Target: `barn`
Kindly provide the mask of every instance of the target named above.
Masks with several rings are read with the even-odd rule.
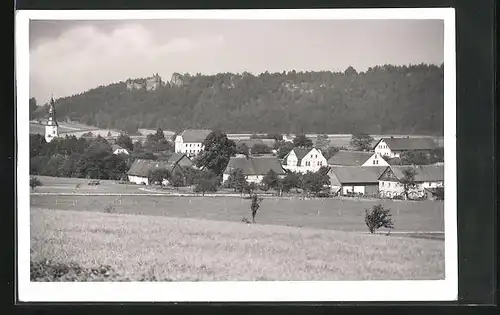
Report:
[[[331,167],[329,173],[330,183],[333,190],[338,190],[340,195],[346,196],[353,195],[359,195],[376,196],[378,195],[379,187],[378,179],[386,167],[372,166],[346,166],[342,167]]]
[[[127,173],[129,181],[133,183],[140,184],[150,185],[149,178],[149,173],[156,168],[162,168],[170,170],[172,173],[178,171],[182,173],[187,169],[193,166],[192,161],[184,154],[174,153],[165,161],[138,159],[135,160]]]
[[[227,181],[234,170],[241,169],[248,182],[260,183],[266,174],[272,169],[280,178],[286,175],[285,171],[276,157],[254,157],[250,158],[242,157],[231,157],[229,162],[223,174],[223,182]]]

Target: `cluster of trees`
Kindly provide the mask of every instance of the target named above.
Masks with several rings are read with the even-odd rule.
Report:
[[[72,136],[58,137],[47,143],[42,135],[30,135],[30,173],[36,175],[105,179],[112,179],[116,180],[124,178],[131,165],[137,158],[155,160],[168,159],[173,150],[173,143],[165,138],[163,131],[159,128],[155,134],[148,135],[144,144],[137,142],[133,143],[129,135],[122,134],[116,139],[116,144],[128,150],[130,155],[121,154],[117,155],[113,154],[111,143],[101,136],[93,137],[83,137],[79,138]]]
[[[206,192],[216,192],[220,186],[220,176],[218,176],[209,170],[200,170],[193,168],[186,169],[184,173],[176,171],[173,172],[168,169],[159,168],[151,171],[148,176],[149,181],[153,183],[160,183],[162,187],[166,180],[171,185],[176,188],[184,186],[194,186],[194,192],[200,193],[204,196]]]
[[[230,132],[303,133],[350,133],[363,132],[371,134],[443,134],[444,110],[444,95],[443,66],[421,64],[408,66],[378,66],[359,73],[353,69],[343,72],[320,71],[312,72],[301,72],[263,73],[259,75],[224,73],[213,75],[181,75],[182,85],[165,85],[153,91],[128,91],[124,82],[98,87],[80,94],[58,99],[56,105],[59,115],[79,122],[104,128],[118,129],[133,133],[139,128],[154,128],[167,126],[174,131],[189,128],[221,129]],[[40,109],[34,114],[45,115],[46,110]]]
[[[113,154],[110,144],[103,138],[99,136],[91,139],[77,138],[74,136],[62,138],[55,138],[51,142],[47,143],[42,135],[32,135],[30,141],[31,148],[30,157],[30,174],[51,176],[105,179],[120,179],[124,177],[128,168],[127,157],[123,155],[117,155]]]
[[[247,181],[241,169],[234,169],[225,183],[226,188],[232,188],[235,192],[253,194],[255,190],[259,189],[266,192],[271,189],[276,191],[280,195],[284,192],[289,192],[295,189],[300,189],[305,194],[310,193],[317,196],[323,192],[330,183],[329,176],[327,175],[328,171],[327,167],[323,167],[316,172],[310,172],[303,174],[292,172],[287,173],[282,179],[275,171],[271,170],[264,176],[260,185]]]
[[[428,152],[416,151],[408,151],[401,154],[399,161],[402,165],[427,165],[434,164],[438,162],[444,162],[444,147],[439,147]]]

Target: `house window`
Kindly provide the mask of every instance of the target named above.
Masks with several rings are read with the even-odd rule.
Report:
[[[384,182],[381,182],[381,186],[384,187]]]

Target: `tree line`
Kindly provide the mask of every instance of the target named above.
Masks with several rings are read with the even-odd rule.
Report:
[[[58,99],[56,105],[59,116],[102,128],[112,128],[134,133],[139,128],[162,128],[177,131],[189,128],[221,129],[226,132],[289,133],[357,133],[380,134],[418,134],[443,135],[444,98],[443,66],[421,64],[406,66],[377,66],[358,73],[353,67],[343,72],[322,71],[302,72],[262,73],[258,75],[248,74],[221,73],[214,75],[188,74],[180,75],[182,84],[167,84],[153,91],[127,90],[125,81],[95,88],[80,94]],[[47,110],[39,108],[32,114],[44,116]]]
[[[130,154],[113,154],[112,143],[99,135],[95,137],[91,136],[77,138],[73,136],[58,137],[47,143],[44,137],[38,134],[30,135],[30,174],[61,177],[69,177],[122,180],[126,178],[126,173],[135,159],[167,160],[173,151],[173,143],[165,138],[162,130],[158,129],[156,133],[149,135],[144,143],[138,141],[133,142],[127,134],[121,134],[116,140],[116,144],[126,149]]]

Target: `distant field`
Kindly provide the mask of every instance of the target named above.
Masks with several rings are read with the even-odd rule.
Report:
[[[59,132],[63,133],[70,132],[74,133],[78,138],[84,132],[92,130],[104,136],[107,134],[108,130],[98,128],[98,127],[91,126],[75,123],[59,123]],[[350,147],[351,134],[330,134],[328,135],[331,145],[339,147]],[[35,133],[44,134],[45,131],[44,126],[36,123],[30,123],[30,133],[37,134]],[[227,134],[231,138],[250,139],[251,133],[246,134]],[[432,137],[440,146],[444,146],[444,137]],[[383,137],[390,137],[391,135],[371,135],[373,136],[375,142],[379,140]],[[146,134],[155,131],[152,129],[141,129]],[[315,140],[317,134],[308,134],[307,136]],[[413,135],[409,137],[430,137],[426,136]],[[395,137],[404,137],[407,135],[392,135]],[[111,130],[113,134],[120,133],[116,130]],[[145,137],[144,136],[138,138]]]
[[[44,185],[36,188],[36,192],[66,193],[95,193],[138,194],[134,196],[75,196],[31,195],[31,203],[32,207],[52,209],[86,211],[103,211],[108,205],[113,205],[116,212],[120,213],[205,219],[237,222],[250,215],[249,200],[232,197],[202,197],[144,196],[148,191],[140,190],[148,187],[140,185],[131,185],[119,184],[111,180],[100,180],[101,184],[97,186],[89,186],[87,179],[38,176]],[[256,219],[261,223],[336,230],[367,231],[364,221],[364,210],[379,202],[385,207],[392,209],[396,231],[432,232],[439,231],[444,231],[444,203],[440,201],[399,201],[377,200],[339,199],[334,198],[306,200],[282,198],[266,198],[263,202]],[[75,188],[77,184],[81,184],[79,188]]]
[[[31,195],[31,207],[36,208],[83,211],[102,211],[109,206],[113,206],[117,213],[186,218],[198,218],[210,220],[239,222],[244,217],[250,217],[250,200],[231,197],[189,197],[121,196],[45,196]],[[364,220],[365,210],[373,205],[375,201],[327,199],[305,200],[295,200],[271,198],[263,201],[256,218],[259,223],[266,224],[336,230],[356,231],[367,232]],[[443,203],[431,201],[413,202],[399,202],[379,201],[386,207],[392,209],[393,217],[395,224],[395,231],[427,232],[444,231],[444,216]]]
[[[39,261],[47,259],[62,263],[76,262],[83,267],[92,267],[98,265],[110,265],[120,276],[119,280],[137,280],[145,277],[163,281],[266,280],[405,280],[444,279],[444,243],[439,241],[306,229],[261,224],[249,225],[242,223],[225,222],[145,216],[46,210],[31,208],[31,261]]]
[[[59,123],[59,126],[58,131],[61,133],[80,131],[85,131],[94,129],[93,128],[93,127],[77,124],[76,124]],[[30,133],[33,134],[45,134],[45,125],[41,124],[30,122]]]

